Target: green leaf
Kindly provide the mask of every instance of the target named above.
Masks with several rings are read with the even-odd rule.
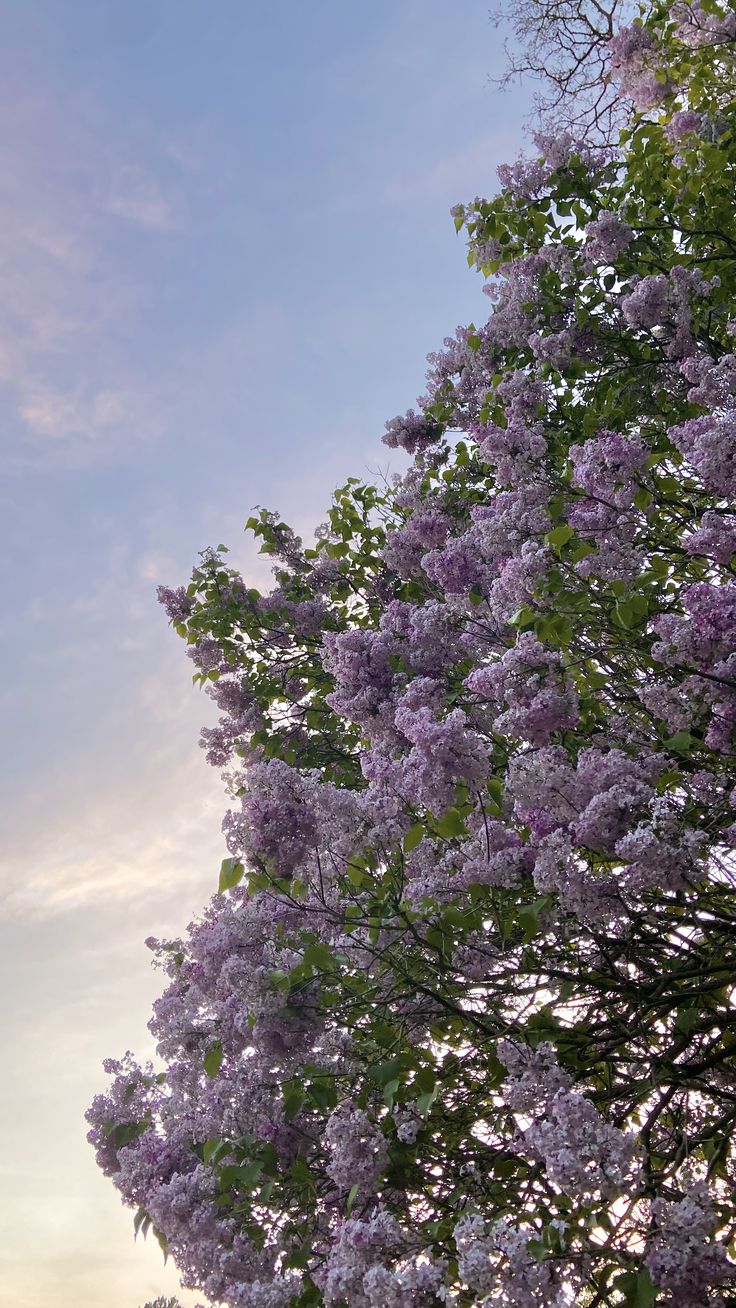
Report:
[[[648,612],[648,606],[646,598],[641,595],[634,595],[624,600],[617,600],[615,605],[614,618],[617,624],[625,629],[630,630],[639,625],[645,620]]]
[[[504,784],[502,778],[497,776],[491,776],[488,781],[487,788],[494,801],[498,804],[502,803],[504,792]]]
[[[407,1054],[401,1054],[370,1067],[369,1072],[370,1077],[377,1082],[380,1086],[384,1086],[393,1080],[399,1077],[411,1061]]]
[[[416,822],[409,830],[404,837],[403,844],[404,852],[409,853],[421,842],[426,832],[423,822]]]
[[[439,835],[447,839],[467,835],[467,831],[463,817],[457,808],[450,808],[441,818],[433,820],[434,826]]]
[[[220,1041],[215,1041],[209,1048],[204,1057],[203,1064],[205,1072],[209,1078],[213,1079],[218,1075],[223,1059],[223,1049]]]
[[[678,731],[664,742],[665,747],[677,753],[685,754],[689,752],[693,743],[693,739],[689,730],[684,729]]]
[[[414,1102],[418,1113],[423,1117],[427,1114],[430,1108],[437,1097],[438,1093],[438,1087],[436,1086],[431,1090],[427,1091],[417,1096]]]
[[[398,1078],[394,1078],[386,1083],[383,1088],[383,1099],[390,1109],[393,1105],[394,1098],[400,1087],[401,1082]]]
[[[144,1239],[147,1234],[151,1226],[151,1220],[143,1208],[139,1208],[136,1213],[134,1219],[134,1237],[137,1238],[138,1234],[142,1232]]]
[[[357,1183],[352,1185],[348,1194],[346,1206],[349,1215],[352,1210],[352,1208],[358,1193],[359,1187]]]
[[[509,620],[509,625],[522,629],[529,626],[535,621],[536,615],[532,609],[527,605],[522,605],[512,616]]]
[[[649,1308],[655,1303],[657,1296],[657,1290],[654,1286],[647,1270],[643,1268],[637,1272],[626,1272],[619,1276],[613,1284],[616,1290],[625,1296],[624,1301],[625,1308]]]
[[[548,544],[558,549],[565,545],[574,536],[574,531],[566,522],[558,526],[547,534],[545,539]]]
[[[245,872],[244,864],[236,858],[226,858],[221,863],[218,886],[218,894],[222,894],[226,890],[231,889],[239,883]]]
[[[147,1122],[142,1121],[131,1123],[120,1123],[116,1125],[112,1125],[110,1130],[105,1133],[117,1149],[130,1144],[142,1134],[147,1129]]]
[[[522,929],[524,943],[528,943],[540,930],[540,915],[550,907],[554,897],[550,895],[544,895],[536,899],[533,904],[522,907],[518,914],[518,922]]]
[[[368,880],[365,866],[361,866],[359,860],[352,859],[347,863],[345,871],[348,879],[355,889],[360,889]]]
[[[680,1010],[675,1020],[675,1028],[684,1035],[690,1035],[698,1023],[699,1013],[697,1006],[691,1006]]]
[[[307,1092],[312,1101],[321,1111],[325,1112],[329,1111],[335,1107],[337,1102],[337,1093],[334,1082],[330,1080],[312,1082],[307,1088]]]
[[[303,959],[305,964],[312,969],[320,971],[325,970],[331,971],[334,966],[334,959],[333,954],[329,946],[322,942],[314,942],[306,947],[303,954]]]
[[[436,1081],[435,1073],[432,1068],[428,1066],[423,1066],[418,1072],[413,1082],[413,1086],[422,1091],[426,1091],[431,1090],[435,1087]]]
[[[202,1149],[202,1156],[204,1164],[215,1165],[232,1152],[232,1144],[228,1141],[214,1138],[204,1142]]]
[[[304,1101],[304,1094],[303,1089],[299,1086],[290,1085],[284,1092],[283,1099],[284,1114],[287,1120],[292,1120],[300,1110]]]

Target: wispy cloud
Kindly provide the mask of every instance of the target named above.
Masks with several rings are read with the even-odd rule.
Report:
[[[122,165],[115,170],[104,207],[107,212],[147,231],[164,233],[172,231],[178,224],[172,201],[164,195],[161,183],[156,177],[139,167],[132,165]]]
[[[0,97],[3,132],[0,141],[0,383],[17,421],[5,420],[6,461],[17,466],[79,462],[133,439],[143,419],[149,438],[157,423],[144,420],[160,411],[162,398],[151,386],[128,344],[116,345],[133,338],[135,320],[150,293],[140,274],[127,267],[115,245],[115,232],[121,222],[138,232],[141,240],[159,240],[182,226],[177,204],[148,166],[130,159],[131,146],[100,137],[95,127],[95,107],[86,96],[52,89],[22,89],[11,80]]]
[[[55,391],[48,387],[35,387],[31,381],[21,387],[19,412],[30,432],[37,437],[56,441],[79,437],[91,440],[123,425],[132,430],[136,409],[135,397],[121,390],[101,390],[85,396],[79,389],[73,393]]]
[[[22,643],[28,654],[24,670],[5,706],[13,719],[29,721],[35,737],[32,780],[19,760],[16,777],[3,788],[3,848],[0,857],[0,918],[22,921],[69,913],[112,902],[158,902],[177,886],[190,888],[194,905],[212,891],[224,847],[219,825],[226,803],[220,776],[208,766],[197,742],[201,725],[216,721],[216,706],[191,683],[191,663],[155,601],[154,583],[170,577],[175,580],[180,569],[159,536],[166,536],[165,521],[138,519],[135,541],[120,538],[121,517],[102,504],[96,524],[98,545],[90,572],[69,544],[61,542],[40,603],[32,593],[3,622],[3,644]],[[56,579],[71,579],[71,588],[57,589]]]
[[[101,905],[146,900],[158,904],[178,887],[181,894],[189,893],[193,905],[203,902],[216,887],[216,873],[224,848],[219,828],[225,804],[220,779],[208,769],[196,746],[197,724],[212,716],[205,701],[194,707],[194,693],[183,718],[152,730],[142,750],[120,733],[115,743],[87,737],[80,749],[70,740],[68,751],[73,777],[39,777],[40,792],[21,803],[9,827],[0,868],[0,917],[27,921]],[[137,712],[153,715],[164,694],[171,705],[171,687],[147,685]],[[106,756],[112,746],[122,754],[111,766]]]

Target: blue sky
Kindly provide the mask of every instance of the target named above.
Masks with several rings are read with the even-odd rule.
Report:
[[[6,734],[0,931],[5,1023],[0,1225],[0,1299],[22,1308],[130,1308],[176,1286],[156,1249],[133,1246],[130,1219],[96,1171],[84,1140],[83,1109],[102,1082],[100,1059],[130,1047],[147,1053],[145,1022],[157,985],[142,938],[182,929],[212,890],[221,853],[222,788],[196,745],[210,705],[191,688],[191,668],[154,601],[155,585],[184,581],[199,549],[225,540],[256,582],[264,568],[243,543],[242,525],[255,502],[275,507],[305,533],[321,521],[336,482],[390,465],[380,437],[384,421],[411,406],[423,386],[425,354],[485,306],[447,212],[454,202],[495,189],[495,165],[518,154],[526,105],[520,93],[498,94],[488,84],[504,58],[484,0],[451,5],[430,0],[280,0],[5,0],[0,58],[0,508],[5,526],[0,695]]]

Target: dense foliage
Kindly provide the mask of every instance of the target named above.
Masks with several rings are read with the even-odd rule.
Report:
[[[488,321],[459,330],[430,361],[427,394],[383,438],[412,456],[407,473],[381,488],[348,481],[310,549],[268,511],[248,523],[277,567],[270,595],[247,588],[220,550],[205,552],[189,586],[161,596],[221,717],[202,737],[210,762],[226,771],[232,800],[218,894],[183,940],[150,943],[170,980],[150,1022],[164,1070],[111,1061],[112,1087],[88,1112],[98,1156],[143,1230],[153,1227],[188,1285],[229,1308],[402,1308],[406,1305],[735,1305],[728,1245],[735,1233],[733,1138],[736,1120],[734,727],[736,723],[736,514],[733,507],[736,451],[734,11],[706,0],[657,9],[610,40],[610,70],[631,115],[615,152],[559,135],[536,137],[537,157],[500,169],[502,193],[455,210],[492,305]]]

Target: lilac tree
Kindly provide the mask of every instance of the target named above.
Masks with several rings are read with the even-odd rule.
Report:
[[[276,563],[271,593],[249,589],[220,550],[204,552],[188,586],[160,596],[221,718],[202,734],[209,761],[225,770],[231,803],[218,893],[182,940],[149,942],[168,979],[151,1020],[160,1066],[110,1060],[111,1087],[87,1113],[98,1157],[143,1231],[153,1228],[188,1286],[227,1308],[403,1308],[410,1305],[611,1306],[736,1304],[729,1244],[736,1231],[734,1197],[736,909],[733,733],[736,722],[736,526],[735,103],[736,12],[715,1],[677,2],[610,36],[608,74],[628,107],[627,125],[615,150],[559,134],[536,137],[537,156],[500,169],[501,193],[454,211],[491,303],[487,320],[458,330],[430,360],[427,393],[407,415],[388,422],[384,442],[410,456],[407,471],[382,488],[348,481],[310,549],[266,510],[247,524]]]

